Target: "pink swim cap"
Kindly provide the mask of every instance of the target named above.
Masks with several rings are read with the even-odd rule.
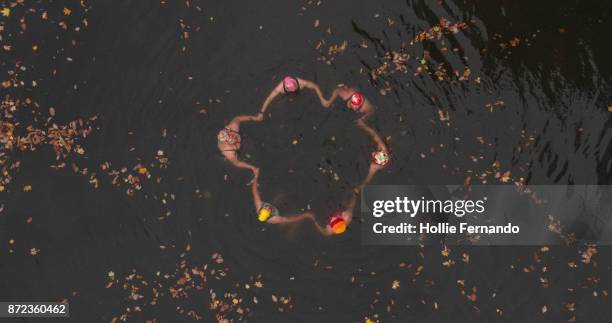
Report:
[[[283,80],[283,87],[286,92],[296,92],[299,88],[299,86],[296,78],[290,76],[286,76]]]

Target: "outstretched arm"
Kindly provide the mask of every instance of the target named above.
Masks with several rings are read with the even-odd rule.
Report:
[[[231,120],[230,125],[233,124],[237,126],[239,126],[241,122],[258,121],[262,121],[263,119],[263,115],[264,114],[260,113],[256,115],[245,115],[237,116]]]
[[[357,202],[358,197],[360,193],[360,187],[357,187],[352,193],[351,197],[347,205],[346,210],[348,210],[352,212],[355,209]]]
[[[333,233],[329,227],[327,226],[324,227],[320,225],[317,221],[313,219],[313,223],[319,232],[320,233],[325,236],[329,236],[334,234]]]
[[[314,217],[312,213],[310,212],[305,212],[296,215],[282,216],[274,216],[270,218],[267,222],[271,224],[284,224],[297,222],[302,221],[306,219],[310,219],[314,221]]]
[[[319,86],[315,83],[307,80],[299,79],[300,84],[304,86],[306,88],[308,88],[314,91],[317,95],[321,103],[321,105],[325,107],[325,106],[326,101]]]
[[[257,213],[261,208],[263,203],[261,197],[260,193],[258,189],[258,185],[259,185],[257,180],[256,180],[251,184],[253,199],[256,211]]]
[[[374,114],[374,109],[372,108],[373,109],[368,109],[357,121],[365,122],[365,119],[369,118],[370,116]]]
[[[260,172],[259,168],[251,164],[244,161],[240,160],[236,157],[232,158],[227,158],[228,161],[233,165],[239,168],[248,169],[252,171],[253,175],[253,176],[252,180],[248,183],[247,182],[247,186],[252,184],[256,182],[259,176],[259,172]]]
[[[360,187],[362,187],[369,184],[375,174],[385,166],[383,166],[379,165],[372,162],[370,165],[367,176],[366,177],[362,183]]]
[[[356,121],[357,125],[365,131],[372,137],[375,142],[377,146],[378,150],[383,150],[387,151],[387,148],[384,142],[377,132],[369,126],[363,121],[363,118],[361,118]]]
[[[270,93],[262,105],[261,110],[262,115],[267,109],[270,103],[279,95],[283,92],[282,85],[282,80]]]
[[[316,220],[312,212],[305,212],[296,215],[290,216],[274,216],[270,218],[267,222],[271,224],[282,224],[293,223],[305,220],[310,219],[321,234],[327,236],[334,234],[328,227],[322,227]]]
[[[338,97],[340,89],[336,88],[337,89],[334,89],[329,99],[323,102],[322,101],[322,105],[326,108],[329,108],[332,102]]]

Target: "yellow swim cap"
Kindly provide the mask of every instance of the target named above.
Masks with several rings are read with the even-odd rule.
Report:
[[[258,220],[262,222],[266,222],[269,218],[271,215],[271,211],[270,209],[266,207],[263,207],[259,210],[258,215]]]

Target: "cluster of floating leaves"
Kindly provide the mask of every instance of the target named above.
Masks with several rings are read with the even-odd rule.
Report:
[[[463,21],[453,22],[442,17],[437,24],[426,30],[417,33],[412,40],[402,42],[398,49],[391,49],[383,54],[378,66],[371,67],[369,73],[371,79],[375,82],[382,76],[387,77],[396,73],[411,73],[415,76],[419,76],[423,73],[427,73],[439,81],[470,81],[471,69],[466,65],[462,71],[447,69],[447,64],[443,62],[436,62],[432,59],[430,51],[414,45],[429,42],[437,43],[437,49],[443,53],[449,51],[449,47],[450,42],[446,40],[446,37],[459,33],[460,31],[468,28],[468,23]],[[480,77],[473,78],[475,83],[480,83]],[[451,51],[456,52],[460,51],[459,47],[454,47]],[[387,91],[382,91],[381,94],[385,95]],[[367,48],[367,45],[361,46]]]
[[[17,160],[13,160],[7,152],[17,149],[24,151],[35,151],[39,146],[48,145],[52,147],[55,152],[57,160],[65,159],[73,153],[83,155],[85,152],[83,148],[78,142],[82,139],[86,138],[92,129],[88,122],[80,119],[58,127],[55,123],[45,130],[28,125],[25,129],[19,129],[19,127],[10,122],[3,121],[0,130],[0,143],[4,147],[0,154],[0,164],[2,167],[2,175],[0,178],[0,192],[5,190],[5,188],[12,180],[11,172],[19,168],[21,162]],[[53,169],[59,166],[52,166]],[[17,134],[23,131],[23,134]],[[3,104],[0,108],[4,108]]]
[[[2,94],[0,105],[0,192],[6,191],[22,163],[17,157],[16,151],[31,152],[43,147],[51,147],[55,153],[57,160],[65,160],[74,155],[82,155],[86,152],[81,142],[92,132],[91,124],[97,116],[86,119],[78,119],[62,124],[54,122],[56,111],[55,107],[45,107],[28,95],[34,93],[41,81],[39,74],[34,74],[36,68],[32,66],[29,58],[23,59],[15,56],[16,52],[30,51],[34,54],[40,52],[43,41],[30,35],[37,33],[36,28],[56,28],[64,38],[72,38],[71,45],[76,46],[76,35],[89,24],[84,16],[88,8],[83,2],[76,8],[63,7],[51,10],[39,2],[26,3],[22,0],[12,2],[4,2],[0,11],[0,36],[1,50],[6,58],[2,63],[2,75],[0,79]],[[58,73],[58,67],[50,71],[51,78]],[[28,25],[33,22],[37,25],[34,30],[30,30]],[[24,191],[30,191],[32,187],[25,184]],[[67,55],[64,60],[68,63],[73,59]],[[56,44],[49,43],[44,46],[52,47]],[[57,40],[63,40],[58,35]],[[52,60],[58,60],[55,55]]]
[[[502,57],[500,58],[506,59],[510,58],[515,49],[523,47],[531,47],[541,30],[537,30],[536,32],[528,34],[521,36],[511,36],[509,39],[500,34],[495,33],[492,37],[493,40],[498,42],[499,48],[499,53],[494,54]]]
[[[253,311],[253,307],[260,303],[264,296],[264,283],[261,275],[252,276],[247,282],[230,282],[230,269],[224,265],[224,260],[221,254],[213,253],[209,262],[199,265],[193,265],[187,259],[191,249],[191,245],[187,245],[173,271],[164,273],[159,271],[149,274],[141,274],[134,270],[121,277],[117,277],[112,270],[108,272],[108,282],[106,288],[119,288],[128,294],[123,300],[124,311],[112,318],[111,323],[130,321],[130,317],[141,312],[145,317],[148,309],[161,304],[178,302],[176,308],[177,317],[185,317],[194,320],[209,320],[212,315],[219,322],[236,322],[247,321]],[[279,296],[275,294],[271,294],[269,299],[277,306],[278,311],[282,312],[293,306],[291,296]],[[208,305],[203,312],[201,305],[195,308],[187,308],[186,301],[190,299],[196,299],[199,304],[203,299]],[[215,286],[223,286],[223,291],[218,290]],[[152,318],[146,322],[155,322]]]
[[[50,8],[39,1],[27,2],[19,0],[2,4],[0,20],[0,42],[3,50],[11,59],[4,60],[2,65],[5,75],[0,81],[2,96],[0,104],[0,192],[7,190],[26,155],[21,154],[21,159],[17,159],[16,151],[31,152],[50,146],[56,154],[56,163],[49,166],[53,169],[62,169],[68,166],[76,173],[86,176],[95,189],[101,184],[96,171],[79,164],[79,156],[86,157],[85,139],[91,135],[97,115],[84,119],[78,119],[62,124],[55,122],[56,114],[61,114],[63,107],[45,106],[32,97],[58,74],[65,66],[74,62],[74,58],[68,54],[77,47],[81,31],[89,26],[86,16],[90,8],[86,2],[82,1],[75,7]],[[138,162],[129,167],[111,167],[111,163],[107,161],[100,163],[100,169],[109,179],[113,186],[126,186],[126,194],[131,195],[142,188],[142,180],[152,178],[150,168],[164,169],[168,167],[169,161],[163,150],[159,150],[153,163],[149,163],[148,167]],[[29,60],[11,56],[12,52],[30,51],[36,55],[43,55],[46,48],[51,48],[55,53],[49,58],[53,64],[37,69]],[[41,28],[56,30],[55,43],[30,34],[37,32]],[[27,192],[33,188],[29,185],[25,185],[23,190]],[[36,24],[33,28],[29,28],[28,22]],[[48,68],[50,73],[46,78],[44,73]],[[67,39],[71,47],[64,47]],[[73,90],[77,91],[79,85],[75,84]],[[156,176],[155,181],[159,183],[160,177]],[[188,28],[182,24],[182,28]]]
[[[327,44],[325,39],[321,39],[317,44],[316,48],[319,52],[319,56],[317,59],[329,65],[334,61],[336,57],[342,54],[346,49],[349,43],[345,40],[340,43],[336,44]],[[331,35],[331,28],[328,28],[327,33]]]
[[[130,168],[126,167],[116,168],[112,167],[112,162],[106,161],[100,164],[100,168],[110,179],[112,185],[119,187],[126,186],[126,195],[131,196],[142,189],[142,180],[152,180],[156,183],[160,183],[162,179],[161,175],[154,178],[150,171],[154,168],[161,170],[166,169],[169,164],[169,159],[164,154],[164,150],[158,150],[155,157],[156,163],[151,163],[147,166],[142,163],[138,163]],[[98,189],[99,181],[95,173],[92,173],[89,179],[90,183],[96,188]]]

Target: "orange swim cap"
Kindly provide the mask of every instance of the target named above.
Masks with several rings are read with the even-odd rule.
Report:
[[[336,234],[341,234],[346,231],[347,226],[345,221],[341,217],[335,216],[331,218],[330,217],[329,225],[332,229],[332,231]]]

